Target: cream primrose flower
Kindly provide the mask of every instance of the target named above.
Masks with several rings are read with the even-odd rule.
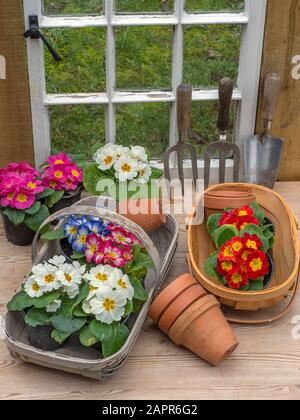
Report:
[[[115,271],[115,279],[113,283],[113,288],[117,291],[124,295],[128,300],[132,300],[134,296],[134,289],[130,282],[128,275],[124,275],[122,271],[123,270],[117,269]]]
[[[54,266],[47,263],[45,263],[43,267],[43,270],[39,270],[38,274],[36,274],[36,278],[41,287],[43,288],[44,292],[51,292],[54,290],[58,290],[61,286],[61,284],[57,275],[57,267]]]
[[[131,146],[130,154],[133,159],[143,162],[149,162],[149,159],[145,148],[141,146]]]
[[[84,313],[88,315],[92,314],[92,308],[90,302],[88,300],[84,300],[86,301],[83,301],[82,305],[82,309]]]
[[[34,276],[30,276],[26,281],[24,285],[24,289],[28,296],[32,298],[36,298],[41,297],[44,293],[44,291],[40,284],[38,283],[36,277]]]
[[[73,264],[74,268],[78,271],[79,274],[83,276],[85,273],[86,269],[86,265],[81,265],[78,261],[74,261]]]
[[[136,178],[138,174],[138,165],[137,161],[126,155],[122,157],[115,163],[114,167],[115,171],[115,177],[121,181],[119,182],[124,182],[128,180],[132,180]]]
[[[130,149],[121,145],[114,145],[115,150],[115,154],[117,158],[118,159],[122,158],[121,157],[126,155],[126,156],[130,154]]]
[[[91,313],[94,314],[97,320],[106,324],[111,324],[120,321],[124,315],[125,311],[125,306],[127,302],[127,299],[125,295],[117,291],[113,291],[113,290],[109,288],[105,288],[98,292],[96,297],[89,302],[91,307]]]
[[[73,299],[79,295],[80,291],[79,285],[78,284],[74,284],[70,286],[64,286],[64,288],[63,289],[65,293],[67,293],[69,298],[72,299]]]
[[[136,180],[136,183],[143,185],[148,183],[150,178],[152,174],[152,170],[149,164],[145,163],[139,163],[138,166],[137,171],[138,169],[138,176]]]
[[[89,282],[90,286],[98,290],[104,287],[109,286],[111,287],[115,280],[115,269],[109,265],[99,265],[91,269],[89,273],[84,275],[84,278]]]
[[[63,256],[55,256],[47,262],[49,262],[49,264],[51,264],[59,268],[61,266],[66,263],[66,258]]]
[[[49,313],[55,313],[60,309],[62,302],[59,298],[58,300],[56,300],[50,304],[46,307],[46,312]]]
[[[72,264],[66,264],[62,265],[57,273],[57,276],[62,285],[67,286],[65,287],[69,288],[75,285],[80,285],[82,281],[82,275],[80,271]]]
[[[115,163],[117,159],[115,145],[111,143],[108,143],[97,151],[94,156],[94,160],[98,165],[100,169],[101,170],[105,171],[111,169]]]

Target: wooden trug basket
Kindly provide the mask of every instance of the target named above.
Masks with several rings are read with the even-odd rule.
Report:
[[[266,213],[266,216],[275,224],[275,244],[273,249],[274,267],[273,277],[270,286],[266,290],[255,292],[244,292],[228,288],[223,286],[214,278],[208,277],[205,273],[204,268],[204,264],[209,255],[216,250],[213,242],[207,231],[206,225],[207,219],[200,225],[194,225],[189,222],[188,236],[189,256],[191,264],[191,269],[194,275],[205,289],[216,296],[222,304],[236,310],[245,311],[255,311],[272,307],[286,298],[290,290],[295,288],[298,283],[300,258],[297,223],[294,215],[284,200],[278,194],[271,190],[261,186],[246,184],[223,184],[209,188],[207,192],[222,191],[242,191],[254,194],[258,203]]]
[[[52,352],[43,351],[33,347],[28,340],[28,336],[23,314],[16,312],[9,312],[5,315],[3,328],[6,344],[12,356],[27,362],[80,375],[95,379],[102,380],[114,374],[125,362],[141,330],[148,313],[150,305],[155,295],[160,289],[170,268],[177,247],[179,230],[177,222],[171,215],[167,215],[167,223],[149,237],[142,228],[129,220],[107,209],[101,208],[101,197],[89,197],[69,208],[60,211],[49,218],[44,224],[48,224],[53,221],[60,220],[59,226],[63,223],[62,219],[74,214],[101,217],[106,220],[123,226],[132,232],[142,241],[153,260],[156,268],[149,270],[145,282],[145,287],[149,295],[148,301],[144,305],[140,313],[131,316],[128,323],[130,335],[122,348],[115,354],[108,358],[100,358],[99,350],[92,348],[85,348],[80,345],[78,338],[74,337],[59,350]],[[59,241],[46,242],[41,248],[37,248],[37,233],[33,246],[33,260],[35,265],[60,253],[61,249]],[[104,198],[103,203],[108,199]]]

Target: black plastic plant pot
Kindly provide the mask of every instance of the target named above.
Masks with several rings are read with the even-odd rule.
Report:
[[[64,346],[55,341],[51,336],[51,334],[54,329],[51,325],[47,325],[45,326],[39,326],[34,328],[29,326],[27,326],[28,334],[28,338],[32,346],[39,349],[46,351],[54,351]]]
[[[273,278],[274,266],[274,262],[272,257],[270,253],[267,253],[267,255],[269,262],[269,268],[270,266],[269,272],[264,278],[264,290],[268,288],[269,287],[271,283]]]
[[[55,204],[50,210],[51,214],[53,214],[65,208],[67,208],[73,205],[79,201],[80,201],[81,197],[81,190],[78,190],[73,192],[67,193],[62,197],[60,201]]]
[[[2,217],[4,225],[6,236],[8,241],[14,245],[19,246],[27,246],[31,245],[35,236],[35,232],[29,228],[23,223],[18,225],[14,225],[7,217],[3,215]]]

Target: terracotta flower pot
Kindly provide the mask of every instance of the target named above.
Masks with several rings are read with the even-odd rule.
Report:
[[[159,199],[140,199],[136,200],[130,199],[119,203],[119,213],[137,224],[143,228],[147,233],[151,233],[158,229],[167,222],[167,217],[162,212],[160,203]]]
[[[157,324],[158,324],[161,317],[164,312],[168,307],[177,297],[188,289],[193,286],[198,285],[197,281],[189,274],[185,274],[177,279],[161,292],[151,305],[149,313],[149,317]]]
[[[200,285],[194,285],[186,290],[177,297],[168,307],[162,315],[159,321],[159,327],[163,332],[167,334],[172,326],[175,322],[184,312],[186,310],[194,303],[202,298],[207,295],[207,294]]]
[[[207,295],[188,308],[177,320],[173,325],[169,332],[169,337],[174,343],[185,347],[215,367],[220,364],[230,356],[239,344],[235,335],[220,309],[220,305],[216,298],[212,295]]]
[[[205,193],[204,198],[205,215],[208,217],[213,214],[220,212],[227,208],[240,208],[246,206],[248,206],[256,200],[255,196],[251,193],[239,191],[219,191],[215,192],[211,192]]]

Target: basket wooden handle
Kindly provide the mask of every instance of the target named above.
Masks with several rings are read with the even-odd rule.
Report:
[[[299,266],[297,278],[292,297],[287,306],[275,316],[261,319],[257,320],[250,319],[239,317],[232,317],[226,316],[227,321],[233,323],[245,325],[255,325],[271,323],[279,320],[285,316],[290,310],[294,304],[297,297],[297,293],[300,287],[300,266]],[[187,254],[187,263],[190,274],[194,277],[194,274],[189,254]]]

